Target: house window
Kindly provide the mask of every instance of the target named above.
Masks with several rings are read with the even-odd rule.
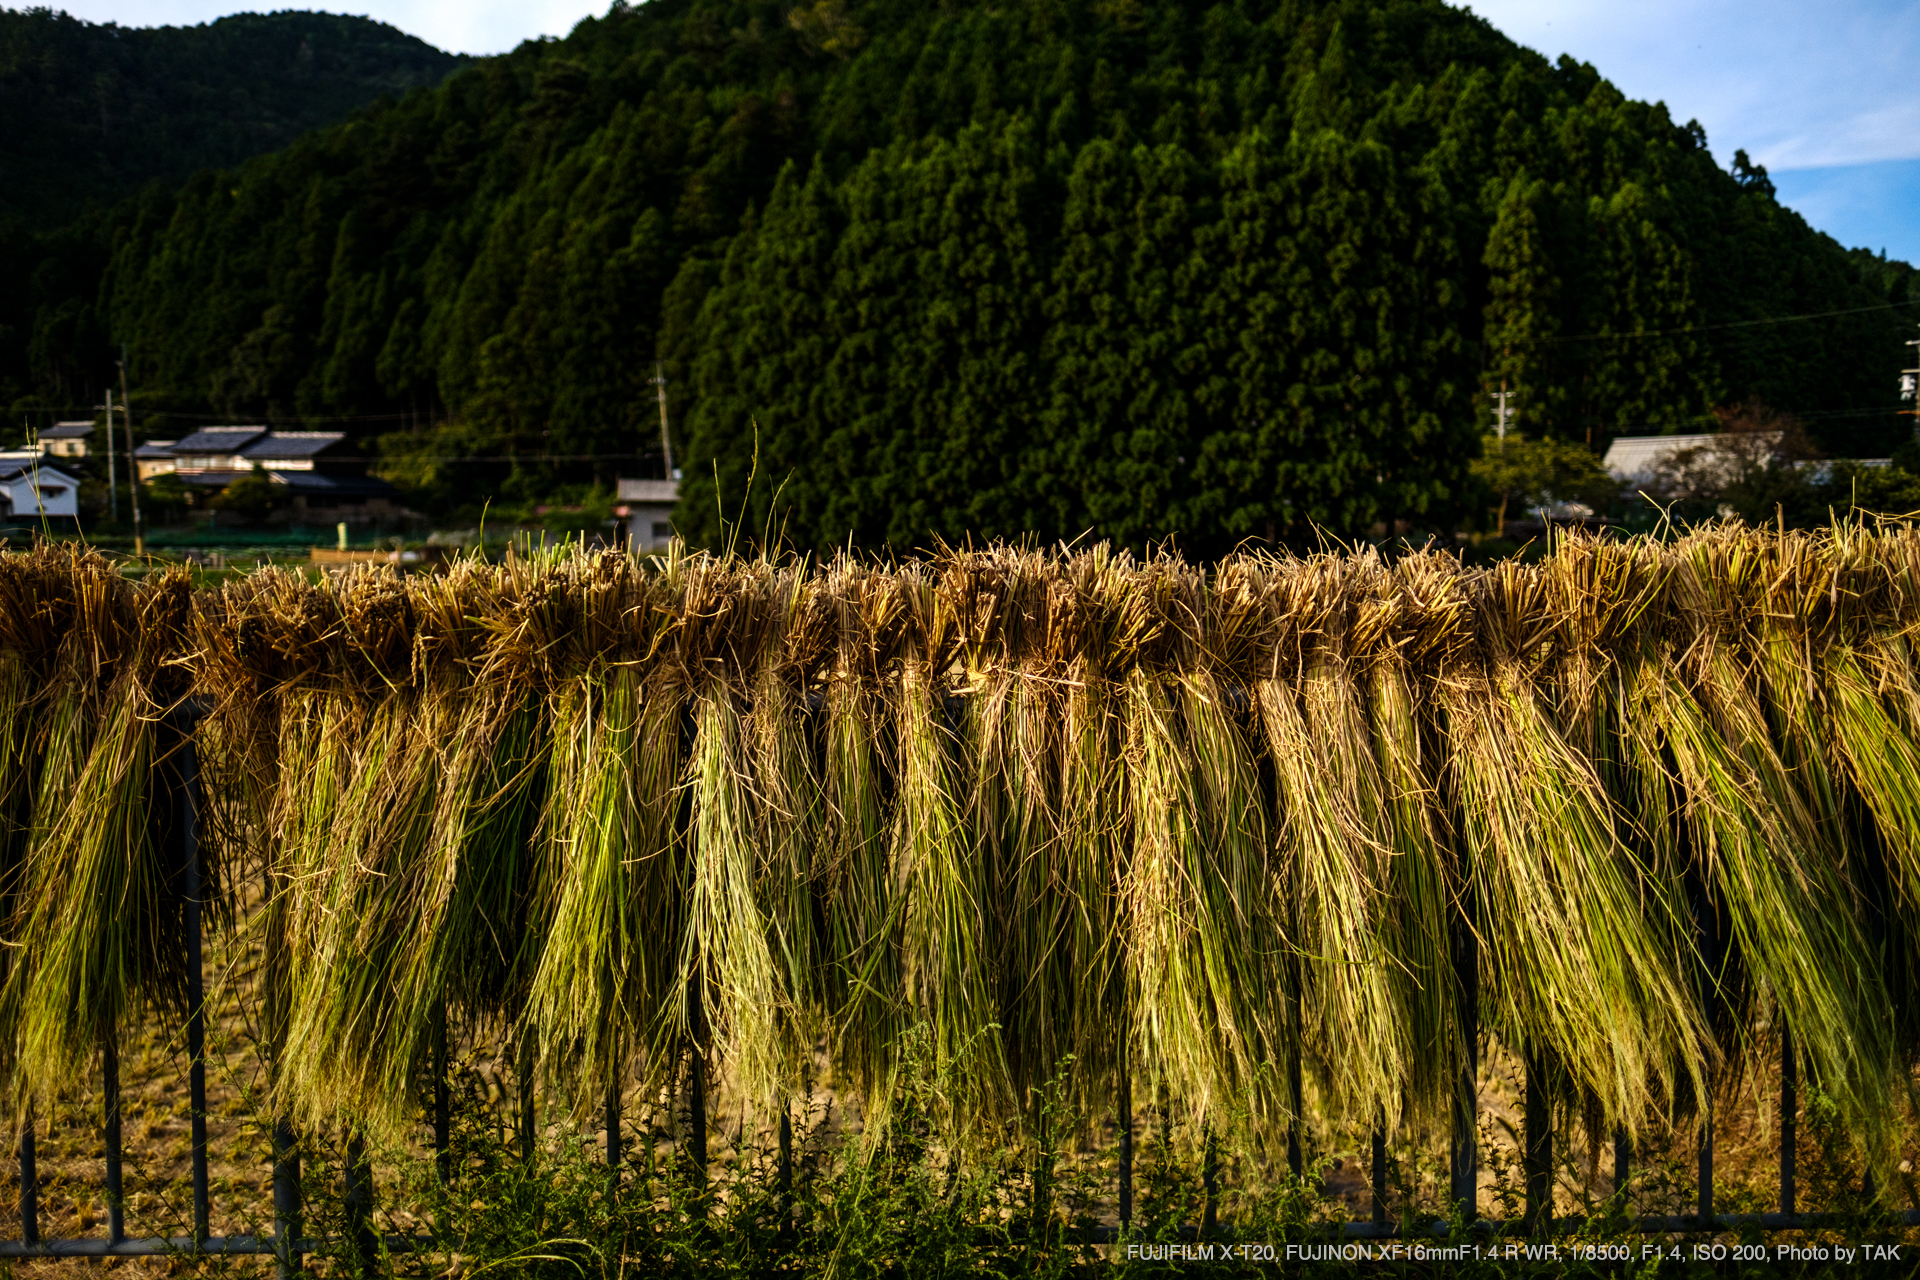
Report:
[[[670,522],[657,521],[652,523],[652,539],[657,542],[670,541],[673,535],[673,528]]]

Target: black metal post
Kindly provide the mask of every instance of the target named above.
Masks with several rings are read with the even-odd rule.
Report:
[[[1697,1200],[1697,1213],[1703,1224],[1713,1216],[1714,1109],[1712,1100],[1709,1095],[1701,1128]]]
[[[20,1171],[19,1206],[23,1242],[30,1246],[39,1244],[38,1199],[38,1180],[34,1132],[35,1120],[32,1100],[28,1099],[24,1104],[18,1153]]]
[[[534,1157],[536,1130],[532,1049],[530,1040],[522,1037],[517,1056],[517,1077],[519,1112],[519,1145],[522,1162],[530,1163]]]
[[[1453,919],[1453,951],[1459,998],[1460,1074],[1454,1100],[1450,1146],[1450,1198],[1469,1223],[1478,1217],[1477,1201],[1478,989],[1478,942],[1473,923],[1475,904],[1470,887],[1463,891],[1460,910]]]
[[[778,1135],[778,1179],[780,1191],[780,1230],[783,1235],[791,1229],[793,1213],[793,1138],[789,1103],[783,1103],[779,1118]]]
[[[704,1045],[703,987],[700,973],[696,970],[689,982],[688,992],[690,1036],[688,1144],[689,1173],[695,1185],[697,1199],[703,1213],[709,1160],[707,1127],[706,1068]]]
[[[1631,1141],[1625,1126],[1616,1127],[1614,1138],[1614,1190],[1616,1194],[1624,1194],[1630,1178],[1631,1158]]]
[[[190,709],[183,718],[180,751],[180,789],[178,811],[180,823],[187,966],[189,1078],[193,1204],[193,1238],[198,1243],[209,1236],[209,1199],[207,1153],[205,1075],[205,1018],[202,950],[202,896],[198,819],[200,783],[194,730],[198,715]]]
[[[356,1270],[361,1277],[373,1277],[377,1260],[378,1242],[372,1230],[372,1175],[363,1139],[356,1131],[348,1138],[345,1171],[345,1206]]]
[[[1532,1234],[1551,1228],[1552,1148],[1551,1113],[1545,1054],[1537,1045],[1528,1052],[1525,1063],[1525,1218],[1527,1230]]]
[[[1203,1210],[1200,1230],[1202,1235],[1212,1235],[1217,1227],[1218,1183],[1218,1157],[1217,1140],[1210,1124],[1205,1131],[1202,1170],[1203,1192]]]
[[[617,1053],[614,1064],[610,1065],[604,1103],[605,1113],[605,1149],[608,1184],[608,1203],[610,1208],[617,1194],[622,1160],[621,1110],[622,1096]]]
[[[284,1116],[276,1119],[273,1131],[274,1165],[273,1170],[274,1244],[279,1280],[286,1280],[302,1270],[303,1256],[294,1243],[303,1233],[298,1149],[291,1123]]]
[[[1383,1117],[1372,1133],[1371,1168],[1372,1198],[1372,1221],[1376,1227],[1384,1227],[1388,1222],[1388,1179],[1387,1138]]]
[[[1781,1041],[1780,1166],[1780,1213],[1790,1215],[1796,1212],[1797,1112],[1797,1063],[1789,1030],[1783,1022]]]
[[[436,1172],[443,1186],[449,1182],[451,1169],[450,1132],[449,1059],[445,1002],[443,998],[435,1012],[432,1043],[434,1147]]]
[[[1117,1085],[1118,1151],[1118,1222],[1123,1229],[1130,1226],[1133,1214],[1133,1115],[1130,1074],[1126,1050],[1123,1045],[1120,1056]]]
[[[102,1065],[105,1120],[105,1166],[109,1240],[117,1243],[125,1238],[122,1157],[122,1124],[117,1027],[109,1029],[102,1051]]]
[[[1294,977],[1295,988],[1290,1001],[1291,1032],[1287,1068],[1293,1118],[1287,1133],[1288,1169],[1296,1179],[1304,1175],[1304,1158],[1301,1123],[1304,1112],[1302,1054],[1304,1014],[1299,962],[1296,958]]]

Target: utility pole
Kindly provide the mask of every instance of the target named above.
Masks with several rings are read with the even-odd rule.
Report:
[[[677,474],[674,464],[669,431],[666,392],[666,385],[661,362],[656,360],[656,374],[650,381],[656,386],[660,419],[661,440],[667,480],[677,479]]]
[[[1920,367],[1903,369],[1899,380],[1901,399],[1904,404],[1915,405],[1920,398]],[[1912,416],[1917,418],[1914,428],[1914,438],[1920,442],[1920,407],[1912,407],[1897,411],[1903,416]],[[1911,339],[1903,344],[1910,348],[1920,348],[1920,339]],[[1915,350],[1916,365],[1920,365],[1920,350]]]
[[[1496,431],[1498,440],[1503,443],[1509,427],[1510,421],[1509,399],[1510,394],[1503,378],[1501,391],[1497,395],[1497,408]]]
[[[136,557],[145,558],[144,527],[138,501],[138,488],[139,480],[132,434],[130,402],[127,389],[126,360],[126,350],[123,345],[122,359],[117,362],[122,394],[122,416],[130,473],[130,496]],[[109,431],[109,447],[111,450],[111,435]]]
[[[110,505],[110,519],[117,524],[118,517],[117,500],[116,452],[114,446],[114,411],[113,390],[110,385],[106,390],[106,451],[109,470]]]

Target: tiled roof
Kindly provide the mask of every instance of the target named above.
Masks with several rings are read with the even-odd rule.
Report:
[[[616,492],[618,500],[657,503],[672,503],[677,501],[678,482],[673,480],[634,479],[620,478],[617,482]]]
[[[236,452],[267,432],[265,428],[254,426],[217,426],[198,429],[172,446],[170,452],[176,456],[183,454],[216,454]]]
[[[12,481],[25,473],[36,469],[47,477],[70,484],[74,482],[74,478],[47,464],[36,454],[9,453],[0,455],[0,481]]]
[[[172,458],[174,455],[175,441],[154,440],[142,444],[136,449],[135,458]]]
[[[273,459],[312,457],[328,448],[341,443],[346,439],[344,433],[332,432],[276,432],[269,433],[244,448],[241,455],[249,461]]]
[[[38,438],[42,440],[85,438],[91,434],[95,425],[90,421],[68,421],[55,423],[39,432]]]

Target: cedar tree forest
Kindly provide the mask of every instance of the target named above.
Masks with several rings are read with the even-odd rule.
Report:
[[[1798,416],[1829,455],[1885,456],[1904,435],[1894,384],[1914,315],[1910,266],[1838,244],[1777,203],[1763,167],[1716,160],[1701,127],[1624,96],[1591,66],[1522,49],[1471,12],[1433,0],[618,0],[604,16],[370,105],[283,148],[45,226],[20,215],[0,229],[0,402],[47,416],[95,404],[125,349],[141,437],[217,420],[347,428],[378,450],[378,466],[425,513],[661,472],[655,362],[666,375],[684,530],[695,543],[775,530],[796,546],[922,547],[934,539],[1096,536],[1139,548],[1173,536],[1189,555],[1212,556],[1249,538],[1294,545],[1404,520],[1408,529],[1449,529],[1480,501],[1468,471],[1504,379],[1524,433],[1602,447],[1617,433],[1704,430],[1725,406],[1755,401]]]

